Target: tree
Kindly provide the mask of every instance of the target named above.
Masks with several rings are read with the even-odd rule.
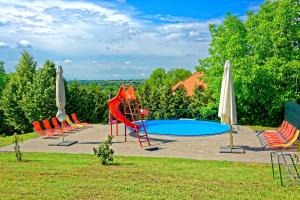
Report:
[[[42,68],[38,69],[34,76],[32,84],[28,84],[27,91],[28,91],[26,96],[22,100],[22,107],[25,112],[27,118],[30,123],[37,120],[38,121],[55,116],[57,110],[56,105],[55,95],[56,87],[56,68],[54,63],[50,60],[46,60]]]
[[[179,82],[180,81],[184,80],[191,76],[192,75],[191,71],[185,69],[177,68],[178,69],[173,69],[171,70],[167,73],[171,81],[170,81],[172,85],[173,85]]]
[[[7,83],[7,79],[8,79],[7,75],[4,69],[4,62],[0,61],[0,96],[2,96],[3,91]],[[2,109],[0,109],[0,135],[5,134],[11,134],[11,129],[5,122],[5,117]],[[1,103],[2,105],[2,102]]]
[[[190,100],[188,96],[187,97],[186,92],[184,88],[180,88],[176,90],[176,92],[171,95],[171,97],[169,105],[170,112],[172,113],[172,118],[176,119],[181,118],[187,118],[189,113],[188,108],[190,102],[188,101]]]
[[[2,109],[4,113],[5,119],[7,124],[13,127],[16,131],[21,132],[28,132],[32,130],[32,125],[30,124],[22,107],[22,101],[26,96],[28,92],[28,86],[32,84],[33,79],[36,69],[36,63],[31,55],[27,51],[23,51],[21,58],[16,68],[16,72],[11,75],[8,83],[3,91],[2,100]]]
[[[289,101],[297,101],[300,97],[299,84],[300,74],[300,52],[299,48],[300,34],[300,29],[298,21],[299,17],[299,5],[296,0],[268,1],[262,4],[258,13],[249,12],[247,19],[244,23],[235,16],[228,15],[220,26],[212,25],[210,27],[212,38],[209,51],[211,57],[199,60],[199,65],[196,69],[200,71],[204,71],[204,80],[208,86],[205,94],[211,94],[211,101],[207,104],[217,107],[219,99],[223,69],[223,65],[228,58],[232,63],[239,123],[244,124],[278,125],[283,117],[284,102]]]
[[[178,92],[178,94],[173,94],[172,90],[172,86],[178,82],[183,80],[190,76],[191,72],[189,70],[181,69],[173,69],[167,72],[162,68],[156,68],[152,73],[148,79],[144,82],[140,89],[138,93],[142,103],[143,107],[148,108],[151,112],[149,118],[162,119],[167,119],[176,117],[176,110],[184,107],[187,108],[187,100],[185,92]],[[180,103],[180,99],[182,100]]]
[[[75,112],[80,119],[93,123],[97,123],[101,122],[108,121],[108,113],[107,109],[108,97],[110,90],[102,90],[97,84],[93,83],[85,85],[81,84],[77,81],[73,81],[68,85],[67,90],[68,90],[67,101],[66,111],[69,113]]]

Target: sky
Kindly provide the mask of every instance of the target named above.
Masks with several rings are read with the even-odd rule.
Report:
[[[209,24],[220,24],[228,12],[244,19],[248,10],[257,11],[263,0],[176,0],[112,0],[108,1],[92,0],[79,0],[75,1],[67,0],[0,0],[0,60],[5,62],[5,69],[8,73],[14,71],[23,50],[27,51],[33,56],[40,66],[48,59],[63,67],[66,80],[83,80],[140,79],[147,78],[155,68],[162,67],[168,70],[175,68],[182,68],[193,70],[199,59],[209,56],[208,50],[211,39],[208,28]]]

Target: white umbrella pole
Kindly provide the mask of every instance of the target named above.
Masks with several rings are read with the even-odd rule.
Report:
[[[62,142],[64,142],[64,126],[62,122]]]
[[[230,147],[233,148],[233,140],[232,127],[231,120],[229,120],[230,122]]]

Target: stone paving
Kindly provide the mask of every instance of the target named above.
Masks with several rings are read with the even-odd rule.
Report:
[[[140,156],[163,157],[170,157],[187,158],[203,160],[221,160],[247,162],[259,162],[266,163],[270,162],[269,154],[270,152],[262,149],[254,131],[244,126],[240,126],[238,133],[234,135],[234,144],[245,148],[246,154],[219,153],[220,146],[225,146],[229,144],[229,134],[222,134],[209,136],[187,137],[183,137],[160,135],[149,135],[152,147],[158,147],[158,150],[154,151],[150,151],[146,150],[148,143],[144,143],[145,148],[141,148],[133,133],[127,137],[127,142],[124,142],[124,126],[119,125],[119,136],[115,137],[113,141],[113,148],[117,155],[128,156]],[[57,143],[62,140],[61,138],[57,139],[44,139],[41,137],[25,141],[21,146],[21,150],[25,152],[58,152],[65,153],[88,154],[93,154],[93,148],[105,140],[109,131],[109,126],[97,124],[92,127],[73,134],[66,135],[65,140],[75,140],[79,142],[71,146],[48,146],[52,143]],[[0,148],[0,151],[13,151],[13,146],[10,145],[5,147]]]

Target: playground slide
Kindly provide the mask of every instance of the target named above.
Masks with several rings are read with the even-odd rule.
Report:
[[[127,126],[131,128],[135,128],[133,123],[125,117],[125,115],[121,112],[120,107],[121,103],[126,101],[126,94],[127,96],[126,90],[124,86],[121,86],[119,91],[117,95],[118,96],[116,96],[110,100],[108,104],[108,108],[112,116],[113,116],[119,121]]]

